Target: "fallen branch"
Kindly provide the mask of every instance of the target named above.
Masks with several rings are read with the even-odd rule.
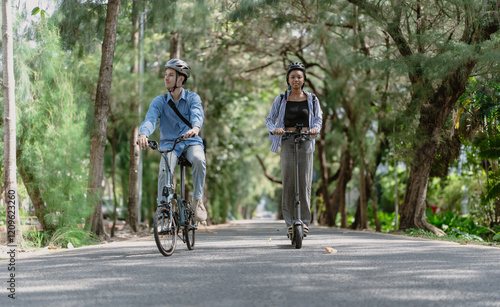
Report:
[[[282,181],[274,177],[268,173],[262,159],[258,156],[260,155],[256,155],[257,159],[259,162],[264,172],[264,175],[271,181],[277,183],[282,184]]]

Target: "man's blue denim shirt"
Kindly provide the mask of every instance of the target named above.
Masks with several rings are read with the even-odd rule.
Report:
[[[167,98],[163,95],[157,96],[150,105],[144,121],[140,127],[140,134],[145,134],[148,138],[154,131],[159,119],[160,141],[160,146],[161,150],[166,150],[171,148],[174,140],[178,137],[186,133],[190,129],[178,116],[168,104],[167,101],[171,99],[173,100],[169,91]],[[179,101],[175,104],[180,113],[190,122],[193,127],[196,126],[201,130],[204,118],[204,113],[199,95],[183,88]],[[187,139],[184,142],[178,143],[174,152],[177,156],[181,155],[185,147],[191,145],[199,145],[203,146],[203,142],[201,136]]]

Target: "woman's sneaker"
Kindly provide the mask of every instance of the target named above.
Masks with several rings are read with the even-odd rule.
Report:
[[[195,216],[195,220],[199,222],[203,222],[206,221],[207,217],[207,212],[201,199],[194,201],[195,209],[194,207]]]

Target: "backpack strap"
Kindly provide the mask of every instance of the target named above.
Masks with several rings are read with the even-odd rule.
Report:
[[[167,100],[168,105],[169,105],[181,120],[191,129],[193,128],[192,124],[183,116],[181,114],[175,105],[175,103],[170,99],[171,100]],[[165,93],[165,98],[167,99],[168,95],[166,94]]]
[[[312,105],[313,103],[313,114],[314,116],[316,112],[315,108],[316,110],[315,103],[317,98],[315,94],[311,93],[311,94],[313,98]]]
[[[282,101],[283,101],[284,94],[280,94],[280,102],[278,110],[280,110]]]

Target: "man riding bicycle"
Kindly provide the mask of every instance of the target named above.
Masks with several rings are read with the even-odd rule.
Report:
[[[184,135],[185,141],[177,145],[174,151],[167,154],[170,169],[174,170],[179,157],[183,154],[192,165],[194,210],[196,220],[202,222],[207,219],[207,212],[203,203],[203,194],[206,169],[206,163],[203,142],[199,134],[204,118],[204,113],[199,95],[182,88],[190,76],[190,68],[187,63],[179,59],[172,59],[165,64],[166,71],[164,80],[165,86],[168,90],[168,94],[156,96],[150,105],[144,121],[141,125],[138,141],[140,149],[148,149],[148,138],[154,131],[159,119],[160,139],[160,149],[165,150],[171,148],[175,139],[180,136]],[[161,159],[158,181],[158,206],[164,197],[162,193],[162,188],[169,179],[166,175],[165,159]],[[179,117],[184,116],[184,120]]]

